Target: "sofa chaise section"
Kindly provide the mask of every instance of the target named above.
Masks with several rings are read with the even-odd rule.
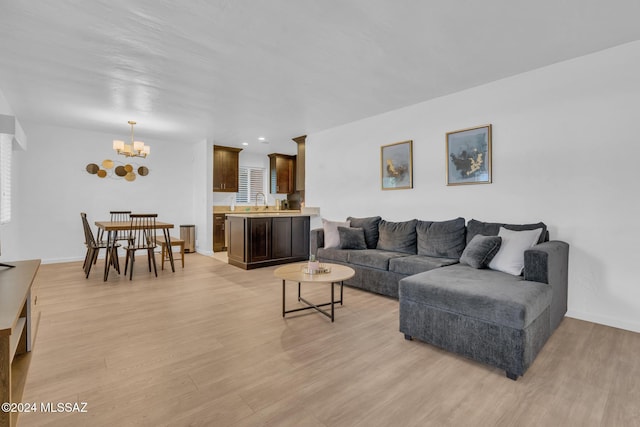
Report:
[[[399,287],[400,315],[400,330],[407,339],[416,339],[504,370],[509,378],[514,379],[524,374],[552,333],[558,326],[567,309],[567,284],[568,244],[558,241],[540,243],[525,252],[525,265],[523,277],[488,269],[478,269],[462,264],[432,270],[401,279]]]

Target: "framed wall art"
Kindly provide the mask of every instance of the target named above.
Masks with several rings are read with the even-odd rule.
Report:
[[[381,180],[382,190],[410,189],[413,188],[412,175],[412,140],[381,146]]]
[[[491,155],[492,137],[491,124],[487,125],[450,132],[446,133],[447,177],[447,185],[484,184],[492,182],[492,153]]]

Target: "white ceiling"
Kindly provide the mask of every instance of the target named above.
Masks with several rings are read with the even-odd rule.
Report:
[[[247,150],[295,152],[292,137],[315,132],[635,40],[640,39],[640,0],[478,0],[268,0],[94,0],[90,1],[0,0],[0,88],[21,121],[56,125],[105,132],[122,139],[129,133],[128,120],[137,120],[136,139],[152,138],[184,143],[207,139],[218,144],[238,146],[244,141],[251,143]],[[258,143],[257,137],[265,136],[270,144]]]

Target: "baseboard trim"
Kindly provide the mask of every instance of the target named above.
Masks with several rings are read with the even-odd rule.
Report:
[[[43,259],[41,263],[44,264],[52,264],[63,263],[72,262],[83,261],[85,257],[70,257],[66,258],[57,258]],[[102,260],[105,257],[101,257]]]
[[[617,319],[610,318],[605,316],[600,316],[592,313],[588,313],[572,310],[568,310],[566,316],[568,317],[608,326],[633,332],[640,333],[640,324],[632,322],[628,322]]]

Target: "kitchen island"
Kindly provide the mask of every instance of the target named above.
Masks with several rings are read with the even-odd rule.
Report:
[[[300,213],[290,213],[282,211],[270,213],[246,213],[226,214],[227,220],[228,245],[227,252],[229,264],[245,269],[251,269],[274,265],[307,260],[309,256],[310,215]]]

